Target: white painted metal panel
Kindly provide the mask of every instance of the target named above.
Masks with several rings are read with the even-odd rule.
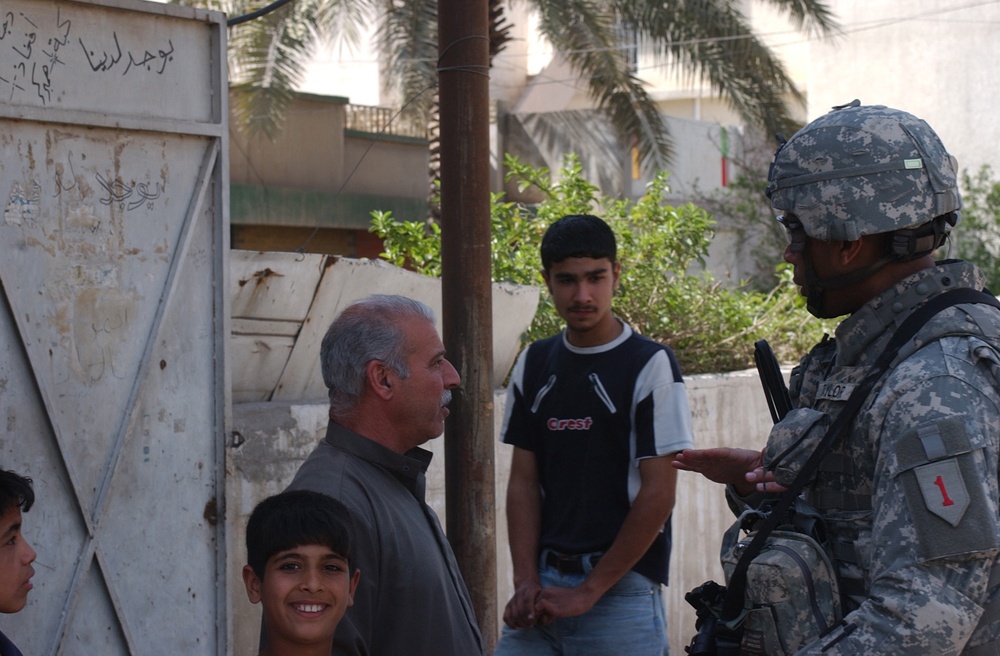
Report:
[[[195,15],[208,19],[210,14],[170,6],[140,3],[100,4],[29,0],[7,0],[0,11],[0,98],[16,107],[84,111],[114,115],[214,122],[216,99],[209,94],[218,65],[214,51],[212,21],[191,21]]]
[[[396,267],[380,260],[357,260],[341,258],[326,266],[311,306],[285,368],[271,398],[275,401],[309,401],[326,399],[327,391],[322,379],[319,361],[320,343],[331,321],[350,303],[374,293],[400,294],[421,300],[434,310],[441,332],[441,296],[439,280]],[[537,306],[539,290],[535,287],[493,283],[493,312],[494,388],[502,384],[519,351],[521,335],[530,324]]]
[[[0,467],[30,475],[36,482],[37,504],[25,517],[25,532],[39,554],[29,605],[19,615],[0,617],[0,625],[27,654],[219,654],[227,650],[223,513],[223,442],[228,424],[226,353],[229,320],[226,299],[228,236],[225,107],[225,28],[223,15],[139,2],[93,4],[15,0],[4,5],[0,22],[0,188],[0,340]]]
[[[230,347],[232,366],[232,403],[245,403],[269,401],[288,360],[295,343],[295,337],[264,332],[259,332],[254,334],[234,334],[231,340]],[[294,324],[297,332],[301,324]],[[258,322],[264,324],[271,324],[274,322]]]
[[[441,310],[440,281],[376,260],[358,260],[313,254],[263,253],[236,250],[231,256],[231,282],[233,329],[233,402],[326,400],[327,392],[320,375],[319,346],[329,324],[347,304],[370,294],[379,293],[403,294],[423,301],[433,308],[440,322]],[[536,287],[495,283],[493,287],[494,385],[501,386],[519,351],[520,336],[529,326],[537,307],[539,291]]]
[[[231,304],[233,317],[260,320],[294,321],[301,323],[306,317],[327,263],[327,257],[319,254],[301,254],[242,251],[236,250],[231,255]]]

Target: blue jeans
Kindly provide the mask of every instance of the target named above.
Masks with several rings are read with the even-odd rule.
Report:
[[[591,610],[582,616],[556,619],[547,626],[524,629],[515,629],[505,626],[493,656],[669,656],[665,616],[660,585],[637,572],[629,572],[604,595]],[[581,574],[560,574],[556,569],[542,566],[539,571],[541,586],[575,587],[584,581],[588,572]]]

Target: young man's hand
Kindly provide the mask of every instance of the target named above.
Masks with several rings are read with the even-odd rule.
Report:
[[[536,601],[542,589],[537,582],[531,581],[517,585],[514,594],[505,607],[503,618],[505,624],[514,629],[523,629],[535,626],[537,622],[536,607]]]
[[[538,596],[535,608],[535,613],[538,617],[538,626],[545,626],[556,618],[572,617],[582,615],[589,611],[600,598],[600,594],[595,596],[582,586],[572,587],[573,588],[553,587],[543,588]]]

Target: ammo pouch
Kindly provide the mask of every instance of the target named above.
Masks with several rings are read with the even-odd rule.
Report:
[[[794,506],[771,532],[757,555],[751,560],[747,569],[744,597],[744,611],[737,626],[729,625],[741,634],[739,653],[752,656],[783,656],[794,653],[817,638],[840,621],[842,617],[841,599],[834,566],[825,545],[825,528],[817,512],[799,498]],[[723,539],[721,560],[728,582],[741,557],[769,511],[752,509],[745,512],[727,531]]]

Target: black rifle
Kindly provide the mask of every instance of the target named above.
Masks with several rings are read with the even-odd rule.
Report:
[[[754,358],[756,366],[763,388],[773,422],[777,423],[792,409],[792,402],[777,360],[771,348],[766,340],[762,339],[755,343]]]

